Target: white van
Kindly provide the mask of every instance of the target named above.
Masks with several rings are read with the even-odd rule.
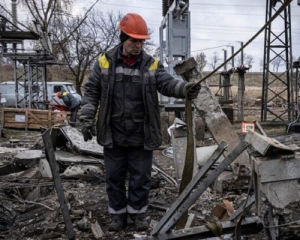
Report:
[[[63,90],[70,93],[79,100],[81,101],[81,97],[76,91],[72,83],[66,82],[47,82],[47,86],[48,100],[51,104],[56,105],[64,105],[62,100],[56,97],[56,93]],[[16,107],[15,85],[15,82],[11,81],[7,81],[0,84],[0,88],[1,98],[4,99],[5,103],[3,105],[6,107]],[[24,88],[20,88],[18,92],[19,96],[20,96],[19,100],[18,107],[24,107],[24,101],[20,101],[24,96]]]

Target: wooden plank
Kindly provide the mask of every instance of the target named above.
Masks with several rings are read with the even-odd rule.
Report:
[[[44,132],[43,136],[44,146],[45,144],[46,157],[50,165],[51,170],[54,182],[60,205],[60,206],[64,220],[66,226],[67,232],[69,239],[75,239],[75,233],[73,227],[73,226],[69,213],[66,200],[65,197],[59,174],[58,168],[55,157],[53,145],[50,134],[51,130],[52,129],[48,129]]]
[[[25,112],[25,110],[24,109],[14,108],[4,108],[4,111],[7,112]]]
[[[4,122],[4,123],[3,127],[10,128],[18,128],[25,129],[26,125],[25,126],[25,121],[24,123],[20,122]],[[30,124],[30,122],[27,126],[28,129],[40,129],[41,127],[41,125],[39,124]]]
[[[30,129],[40,129],[42,126],[39,124],[29,124],[28,127]]]
[[[201,90],[198,96],[194,101],[194,105],[197,110],[207,126],[215,141],[219,144],[223,141],[227,143],[228,145],[227,151],[224,153],[225,157],[229,153],[233,151],[233,149],[241,142],[234,128],[230,122],[226,115],[223,111],[215,96],[207,85],[206,83],[201,83]],[[248,151],[244,151],[235,159],[234,163],[245,164],[249,165],[249,156],[247,152]]]
[[[11,118],[15,118],[16,115],[23,115],[24,117],[25,113],[26,112],[14,113],[5,112],[4,115],[5,113],[5,117]]]
[[[15,121],[15,117],[13,118],[8,118],[6,117],[5,116],[4,121],[10,123],[16,123],[14,122],[19,123]],[[24,122],[25,124],[25,121]]]
[[[35,116],[32,112],[28,111],[29,115],[33,118],[39,123],[43,126],[46,127],[48,126],[46,125],[45,125],[41,122],[39,118]]]
[[[31,118],[30,117],[28,123],[35,124],[37,124],[37,121],[35,119]],[[40,125],[47,125],[48,124],[48,120],[42,120],[41,122],[40,120]],[[44,124],[41,124],[42,123]]]
[[[48,127],[50,128],[52,126],[51,124],[52,120],[51,122],[52,119],[51,114],[51,110],[48,110]]]
[[[4,127],[19,128],[25,128],[25,123],[8,123],[4,122],[3,128]]]
[[[3,119],[3,127],[12,128],[35,129],[39,129],[42,127],[40,126],[49,127],[49,128],[57,124],[65,124],[70,114],[70,112],[61,112],[57,113],[50,110],[32,110],[9,108],[4,108],[2,109],[3,115],[2,113],[1,119]],[[16,115],[20,115],[25,116],[25,122],[16,122]],[[62,116],[59,117],[55,116],[58,114]]]
[[[47,115],[36,113],[33,114],[38,115],[38,118],[41,120],[47,121],[48,123],[48,113]]]

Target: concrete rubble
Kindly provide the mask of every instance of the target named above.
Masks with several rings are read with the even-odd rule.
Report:
[[[144,232],[134,232],[130,222],[126,230],[119,233],[108,232],[106,229],[110,219],[107,209],[107,196],[105,190],[105,168],[103,160],[103,149],[94,141],[84,142],[78,130],[68,127],[53,129],[55,156],[68,211],[76,239],[221,239],[239,239],[233,235],[238,228],[242,239],[297,239],[300,235],[299,187],[300,171],[299,134],[291,134],[274,139],[252,132],[248,133],[245,139],[250,165],[234,164],[224,165],[224,161],[232,156],[230,150],[214,159],[214,154],[222,144],[227,148],[226,143],[213,142],[206,146],[195,146],[197,154],[195,161],[194,188],[186,189],[180,204],[174,208],[179,199],[178,192],[179,174],[181,166],[180,159],[184,152],[183,144],[185,140],[184,123],[179,128],[171,130],[172,145],[154,151],[151,189],[149,199],[149,213],[150,229]],[[24,147],[22,137],[12,146],[11,142],[1,142],[0,151],[0,239],[68,239],[65,222],[53,180],[52,173],[41,138],[41,134],[37,132],[37,139]],[[185,203],[188,207],[188,220],[183,230],[173,229],[170,220],[161,222],[168,214],[176,218],[177,212]],[[197,174],[202,171],[203,175],[196,181]],[[217,179],[211,184],[207,184],[213,177]],[[170,224],[172,230],[164,232]],[[220,176],[215,175],[216,170],[221,172]]]

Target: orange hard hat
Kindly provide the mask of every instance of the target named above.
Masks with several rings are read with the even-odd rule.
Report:
[[[61,92],[59,91],[60,92],[56,92],[56,97],[60,98],[61,96]]]
[[[133,13],[127,13],[122,19],[119,25],[119,29],[126,34],[131,37],[135,39],[150,39],[150,37],[148,34],[148,30],[147,25],[145,21],[140,15]]]

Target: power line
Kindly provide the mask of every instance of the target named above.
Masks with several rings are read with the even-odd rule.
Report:
[[[191,2],[189,3],[190,7],[192,5],[209,6],[213,6],[220,7],[218,6],[227,7],[248,7],[246,8],[252,7],[256,8],[256,7],[260,8],[264,7],[263,8],[267,7],[264,5],[251,5],[235,4],[219,4],[203,3],[195,3]],[[144,1],[148,2],[148,0],[136,0],[139,1]],[[159,3],[162,1],[153,1],[153,0],[150,2],[159,2]],[[298,7],[296,6],[290,6],[293,7]]]
[[[222,47],[227,46],[229,46],[229,44],[227,45],[222,45],[214,47],[208,48],[197,50],[193,50],[190,52],[203,51],[213,49]]]
[[[228,40],[219,40],[207,38],[191,38],[191,40],[195,40],[206,41],[223,42],[231,42],[235,41],[234,39]],[[264,44],[264,42],[258,42],[255,41],[251,42],[251,44]],[[300,43],[291,43],[294,45],[300,45]],[[157,37],[158,37],[158,35],[152,35],[150,36]]]
[[[220,29],[213,28],[215,29],[206,28],[196,27],[192,27],[193,30],[197,29],[202,30],[198,32],[202,33],[219,34],[224,34],[224,32],[228,33],[228,34],[245,35],[254,34],[255,32],[250,30],[250,31],[245,30],[233,29]],[[299,35],[298,29],[294,29],[296,30],[292,31],[292,35]],[[273,32],[276,34],[280,34],[282,32]],[[218,31],[216,32],[211,32],[213,31]],[[148,25],[151,26],[151,25],[152,24]],[[206,31],[201,31],[204,30]]]
[[[223,28],[224,27],[233,28],[237,29],[235,28],[239,28],[250,29],[248,28],[256,29],[256,30],[260,28],[260,26],[254,27],[247,26],[247,27],[238,26],[232,25],[215,25],[199,24],[193,24],[190,26],[194,29],[195,27],[193,26],[197,26],[214,27],[219,27]],[[160,23],[162,21],[156,21],[150,20],[146,22]],[[273,28],[271,29],[276,29],[280,30],[284,28]],[[298,28],[294,27],[296,28],[292,28],[292,30],[298,30]],[[216,29],[211,29],[214,30]]]
[[[4,7],[3,8],[2,4],[0,4],[0,7],[7,13],[12,17],[13,17],[11,13]],[[20,22],[18,20],[17,22],[18,24],[22,26],[26,29],[30,31],[32,30]]]
[[[220,29],[220,28],[218,29],[214,28],[216,29],[205,28],[197,27],[193,27],[193,29],[197,29],[206,30],[217,31],[215,30],[223,32],[225,31],[228,32],[247,32],[255,34],[254,33],[256,32],[250,31],[252,30],[248,31],[247,30],[231,29]],[[280,32],[273,32],[276,34],[282,33]],[[299,33],[295,33],[295,31],[291,31],[294,33],[292,34],[297,34]],[[203,32],[210,33],[212,32],[200,31]],[[297,30],[298,32],[298,29],[294,29]]]
[[[203,14],[216,14],[221,15],[219,14],[226,15],[234,15],[251,16],[265,16],[265,14],[254,14],[238,13],[232,13],[216,12],[209,12],[211,11],[206,12],[198,11],[196,10],[192,12],[195,12]],[[125,7],[136,8],[149,9],[159,11],[161,11],[161,9],[154,8],[148,7],[131,6],[118,4],[106,3],[103,2],[102,4],[116,6]],[[300,15],[290,15],[293,16],[300,16]]]

